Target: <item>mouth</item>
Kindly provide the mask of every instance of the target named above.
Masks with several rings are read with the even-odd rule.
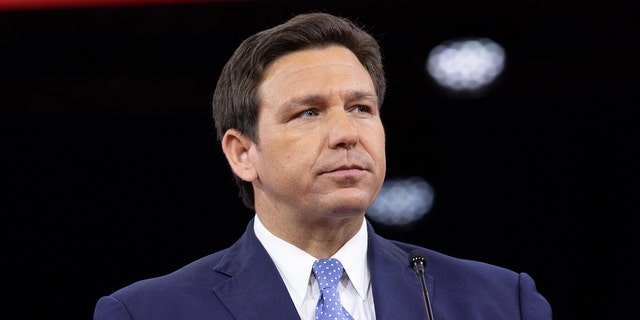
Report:
[[[362,166],[356,165],[342,165],[344,166],[340,166],[330,171],[330,172],[343,171],[361,170],[365,170]]]
[[[351,183],[360,180],[367,171],[366,169],[361,166],[357,165],[343,165],[345,166],[340,166],[327,171],[325,174],[333,179],[337,181],[342,181],[344,182],[351,181]]]
[[[319,169],[320,174],[329,174],[333,176],[358,177],[370,171],[374,167],[373,162],[368,156],[353,153],[349,159],[334,159],[334,161],[326,161],[323,166]]]

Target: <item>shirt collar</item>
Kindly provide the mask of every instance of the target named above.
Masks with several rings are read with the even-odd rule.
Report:
[[[317,259],[295,246],[279,238],[266,229],[256,214],[254,220],[254,232],[273,260],[290,293],[293,302],[298,306],[302,304],[308,288],[313,264]],[[350,280],[362,300],[366,298],[370,277],[366,256],[367,252],[367,230],[364,218],[360,230],[332,257],[340,260]]]

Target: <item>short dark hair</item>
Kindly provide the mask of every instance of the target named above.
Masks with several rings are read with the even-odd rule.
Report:
[[[320,12],[298,14],[280,25],[257,33],[245,39],[235,51],[222,70],[213,95],[212,107],[217,139],[221,140],[228,129],[236,129],[256,143],[259,141],[257,126],[257,120],[260,103],[257,92],[266,70],[274,61],[286,54],[310,48],[320,48],[332,45],[340,45],[353,52],[372,78],[378,99],[378,109],[382,106],[386,89],[386,81],[382,63],[382,55],[378,41],[361,26],[346,18]],[[239,188],[239,195],[247,207],[254,209],[254,192],[251,183],[241,180],[234,172],[234,177]]]

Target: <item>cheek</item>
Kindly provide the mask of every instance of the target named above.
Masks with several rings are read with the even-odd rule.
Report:
[[[305,151],[304,145],[297,144],[291,141],[288,141],[284,139],[272,139],[269,141],[264,141],[262,151],[260,152],[261,162],[271,170],[279,170],[283,172],[294,171],[304,162],[309,153]]]
[[[384,144],[377,149],[378,150],[379,150],[377,154],[375,156],[375,160],[379,169],[383,171],[383,172],[386,171],[386,153]]]
[[[386,142],[385,133],[381,126],[380,128],[371,134],[370,137],[377,137],[372,140],[368,141],[373,145],[372,155],[375,159],[378,164],[382,166],[386,166]]]

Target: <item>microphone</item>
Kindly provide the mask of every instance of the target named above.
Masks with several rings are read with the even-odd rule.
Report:
[[[424,272],[426,265],[426,259],[420,254],[420,250],[416,249],[411,251],[409,255],[409,262],[411,266],[416,273],[421,283],[424,300],[428,317],[428,320],[434,320],[430,301],[425,279]]]

